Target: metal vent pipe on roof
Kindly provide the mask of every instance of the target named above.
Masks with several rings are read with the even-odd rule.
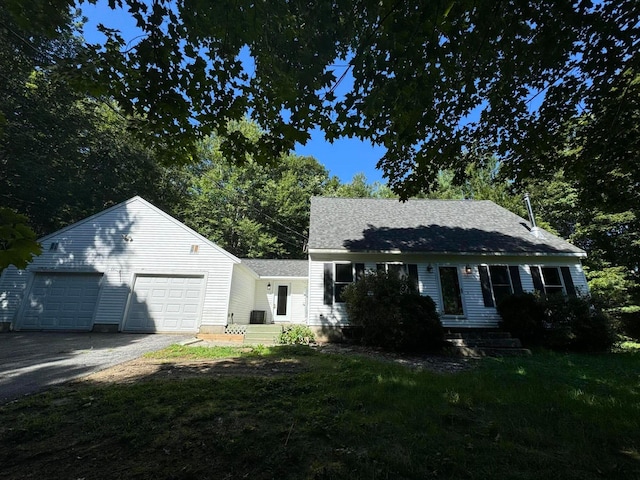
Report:
[[[531,234],[537,238],[542,238],[543,234],[541,229],[537,227],[534,216],[532,208],[529,194],[525,192],[524,196],[524,200],[527,208],[529,218],[531,225]]]
[[[528,214],[532,229],[537,228],[531,205],[529,193],[525,193],[524,195],[524,199],[528,213]]]

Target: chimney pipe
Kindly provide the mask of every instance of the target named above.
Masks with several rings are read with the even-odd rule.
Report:
[[[529,218],[531,225],[531,229],[530,233],[537,238],[542,238],[543,236],[542,230],[538,227],[537,227],[531,205],[529,194],[525,192],[524,196],[524,200],[527,208]]]
[[[524,199],[526,206],[528,214],[532,229],[537,228],[531,205],[530,198],[528,193],[524,193]]]

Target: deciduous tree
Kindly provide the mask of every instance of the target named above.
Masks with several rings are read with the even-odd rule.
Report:
[[[310,198],[323,192],[328,176],[326,169],[314,159],[291,154],[282,156],[266,165],[258,162],[249,155],[241,159],[227,157],[221,148],[225,138],[215,135],[201,142],[195,167],[190,167],[190,185],[181,217],[190,226],[235,255],[258,258],[305,258],[304,247],[308,232]],[[258,141],[262,133],[255,123],[244,121],[230,126],[230,132],[238,131],[246,138]]]
[[[531,163],[532,153],[562,144],[565,125],[586,112],[595,119],[584,149],[595,148],[616,130],[619,108],[626,108],[639,67],[638,40],[640,5],[636,0],[444,0],[424,1],[370,0],[304,1],[278,0],[215,2],[196,0],[110,0],[110,6],[134,17],[141,35],[129,39],[108,24],[101,27],[108,40],[74,65],[93,92],[112,95],[129,114],[144,115],[155,135],[179,148],[192,146],[195,137],[216,132],[226,138],[220,149],[228,154],[240,150],[252,150],[254,158],[274,158],[308,138],[310,129],[319,126],[330,139],[342,136],[364,137],[388,149],[379,163],[393,190],[406,197],[433,186],[439,171],[450,168],[461,173],[467,165],[467,151],[497,152],[514,179],[539,168],[554,168],[557,159],[539,156]],[[83,0],[35,0],[27,6],[21,0],[6,0],[14,16],[35,31],[53,34],[62,14]],[[239,120],[249,113],[266,132],[257,144],[226,128],[229,119]],[[626,134],[616,137],[621,152],[634,139]]]

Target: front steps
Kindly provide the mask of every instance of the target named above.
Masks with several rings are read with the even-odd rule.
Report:
[[[260,344],[265,345],[272,345],[278,343],[278,338],[282,330],[282,326],[278,324],[251,324],[246,326],[246,331],[244,337],[244,344],[256,345]]]
[[[258,324],[242,325],[234,324],[226,327],[224,334],[210,334],[200,333],[195,336],[201,340],[218,344],[231,345],[260,345],[273,345],[278,343],[278,338],[283,329],[282,325],[276,324]]]
[[[509,356],[530,355],[531,351],[522,347],[520,339],[511,337],[510,333],[501,331],[479,331],[450,331],[445,335],[445,339],[450,345],[453,351],[463,356],[472,356],[476,357],[485,356]]]

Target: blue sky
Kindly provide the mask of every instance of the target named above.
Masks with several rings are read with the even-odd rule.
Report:
[[[375,166],[384,153],[384,147],[373,147],[370,142],[363,142],[357,139],[346,138],[337,140],[332,144],[326,141],[322,132],[314,129],[311,133],[311,138],[305,146],[300,145],[295,149],[296,153],[314,157],[327,168],[330,174],[338,176],[343,183],[350,182],[353,176],[358,173],[364,173],[369,182],[382,181],[382,172],[376,169]],[[126,41],[132,40],[137,36],[135,23],[130,15],[121,10],[115,11],[108,8],[106,0],[99,0],[96,5],[82,4],[82,13],[89,19],[84,28],[84,35],[87,41],[93,43],[102,42],[105,37],[96,30],[97,23],[102,23],[107,27],[119,29]]]

